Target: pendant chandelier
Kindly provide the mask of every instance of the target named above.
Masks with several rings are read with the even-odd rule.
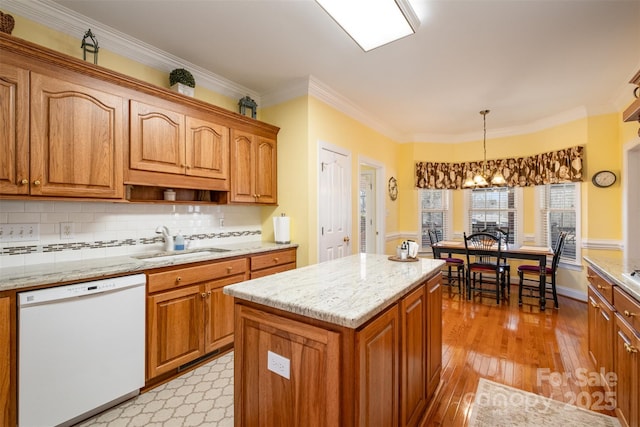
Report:
[[[481,173],[477,173],[473,178],[467,178],[463,185],[463,188],[481,188],[489,186],[488,180],[489,178],[492,186],[502,186],[506,184],[506,181],[503,175],[498,171],[491,177],[487,176],[486,167],[486,116],[491,110],[481,110],[480,113],[483,117],[484,130],[483,143],[483,149],[484,155]]]

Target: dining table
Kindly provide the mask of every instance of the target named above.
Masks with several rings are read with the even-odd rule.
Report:
[[[537,261],[540,269],[539,281],[540,303],[540,310],[544,311],[546,307],[546,299],[545,294],[547,257],[553,256],[553,252],[550,247],[544,246],[520,245],[510,245],[502,246],[500,253],[500,257],[505,258]],[[463,241],[440,241],[432,245],[433,253],[435,258],[449,257],[453,254],[466,254],[467,250]],[[469,247],[469,254],[474,256],[474,252],[482,252],[485,256],[488,249],[476,249]],[[496,256],[499,250],[495,248]]]

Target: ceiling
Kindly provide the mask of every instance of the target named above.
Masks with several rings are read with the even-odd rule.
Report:
[[[481,109],[491,109],[486,121],[488,138],[563,116],[589,115],[622,110],[631,100],[632,86],[627,83],[640,67],[640,0],[410,0],[421,22],[416,34],[365,53],[313,0],[54,0],[56,3],[263,95],[285,90],[288,86],[311,76],[345,98],[381,129],[403,141],[441,141],[482,138]]]

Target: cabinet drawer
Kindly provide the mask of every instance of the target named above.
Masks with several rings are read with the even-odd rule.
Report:
[[[153,293],[159,291],[183,286],[208,280],[223,278],[247,271],[247,258],[216,262],[211,264],[179,268],[157,273],[152,273],[148,274],[148,292]]]
[[[296,259],[296,250],[294,249],[282,250],[284,251],[270,252],[265,254],[259,255],[255,255],[251,257],[251,270],[254,271],[259,270],[264,268],[273,267],[285,264],[291,263],[295,263]]]
[[[600,294],[606,299],[608,303],[613,305],[613,285],[605,279],[598,273],[590,267],[588,267],[587,272],[587,279]]]
[[[291,263],[287,264],[283,264],[273,267],[267,268],[260,270],[251,272],[251,279],[254,279],[286,271],[295,269],[296,267],[295,263]]]
[[[628,295],[617,287],[614,287],[614,294],[615,308],[620,314],[635,330],[636,335],[640,335],[640,303]]]

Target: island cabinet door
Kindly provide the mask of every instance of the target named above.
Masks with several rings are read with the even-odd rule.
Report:
[[[357,400],[356,425],[364,427],[377,426],[397,426],[399,422],[399,371],[400,359],[399,336],[400,330],[398,308],[397,304],[374,319],[356,334],[356,376]]]
[[[427,403],[427,369],[428,365],[427,356],[427,296],[425,286],[421,286],[400,301],[401,324],[401,341],[402,345],[401,368],[401,426],[417,426]]]
[[[340,334],[236,303],[235,316],[236,322],[234,368],[235,426],[284,426],[331,427],[340,425]]]
[[[442,367],[442,290],[441,275],[439,274],[428,281],[426,285],[427,303],[427,363],[427,376],[428,380],[427,385],[427,403],[431,400],[440,383]]]

